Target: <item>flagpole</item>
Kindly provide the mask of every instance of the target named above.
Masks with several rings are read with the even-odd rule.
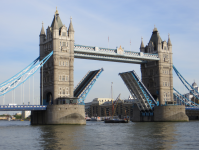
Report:
[[[131,50],[131,39],[130,41],[130,52]]]

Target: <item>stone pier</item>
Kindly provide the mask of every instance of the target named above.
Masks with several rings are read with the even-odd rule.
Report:
[[[65,104],[61,105],[48,105],[46,111],[31,111],[31,125],[49,125],[62,124],[66,124],[81,125],[86,124],[85,115],[85,106],[83,105],[74,105]]]

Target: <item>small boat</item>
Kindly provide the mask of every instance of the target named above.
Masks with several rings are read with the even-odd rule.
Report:
[[[91,118],[89,117],[84,118],[87,120],[85,121],[91,121]]]
[[[90,121],[101,121],[101,118],[99,117],[92,117]]]
[[[126,119],[105,119],[104,122],[107,123],[128,123],[128,120]]]
[[[24,121],[22,118],[20,121]]]

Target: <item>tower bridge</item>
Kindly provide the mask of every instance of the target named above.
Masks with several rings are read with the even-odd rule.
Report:
[[[172,46],[170,38],[169,36],[167,41],[162,41],[162,40],[156,27],[155,26],[148,44],[145,47],[142,38],[139,52],[127,51],[120,47],[115,49],[103,48],[95,46],[87,46],[74,44],[74,35],[75,31],[72,22],[72,17],[68,28],[62,24],[58,11],[56,10],[51,26],[48,26],[45,33],[43,23],[41,27],[39,48],[40,56],[37,60],[38,64],[34,61],[28,67],[12,78],[0,85],[0,96],[4,95],[26,81],[36,70],[40,69],[40,105],[48,107],[32,111],[31,124],[85,124],[85,117],[84,100],[92,87],[102,72],[103,68],[93,71],[89,71],[78,84],[74,90],[74,58],[98,60],[103,61],[108,61],[140,64],[141,68],[141,80],[134,71],[124,72],[119,74],[126,85],[131,94],[138,99],[138,101],[133,111],[133,121],[188,121],[188,118],[185,113],[185,106],[176,105],[173,99],[173,73]]]

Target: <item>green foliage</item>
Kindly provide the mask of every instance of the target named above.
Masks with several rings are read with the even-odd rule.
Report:
[[[22,117],[22,115],[15,115],[13,116],[17,119],[21,119]]]

